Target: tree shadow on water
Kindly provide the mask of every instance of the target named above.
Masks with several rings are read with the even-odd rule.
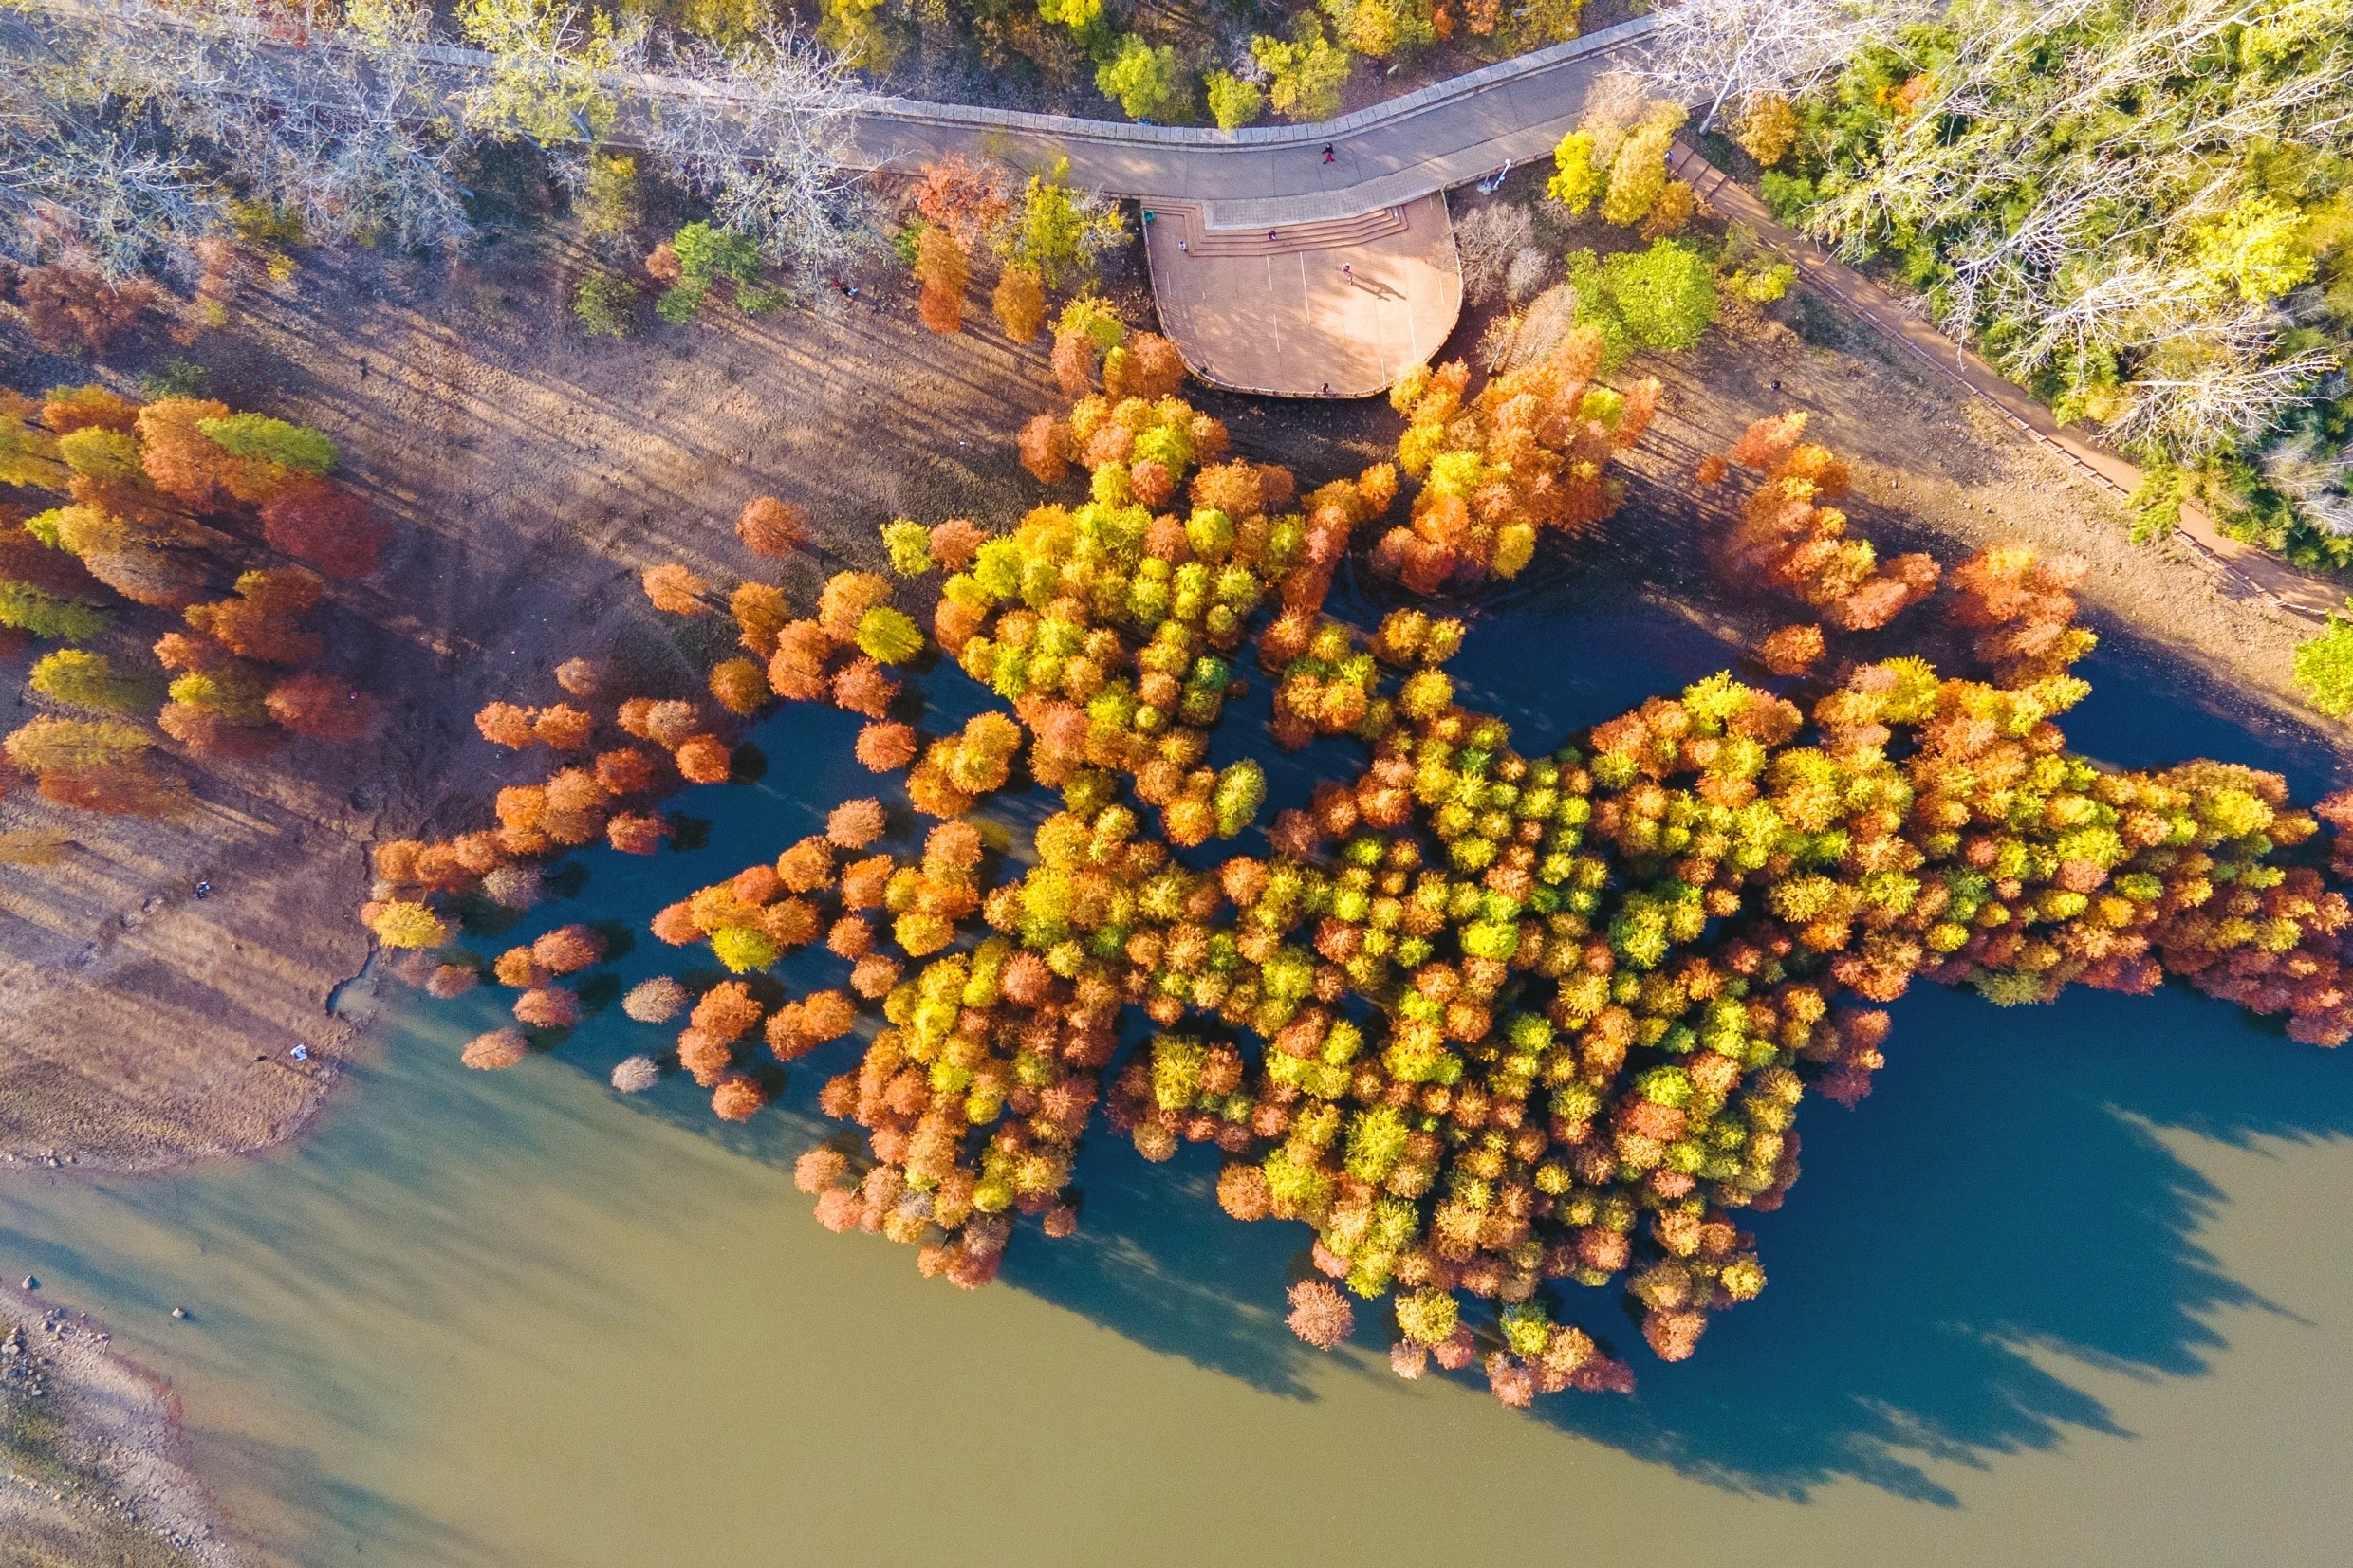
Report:
[[[1959,1501],[1927,1467],[1936,1461],[1984,1467],[2003,1454],[2052,1448],[2072,1432],[2132,1436],[2099,1397],[2069,1379],[2067,1362],[2149,1380],[2198,1376],[2228,1343],[2215,1320],[2223,1308],[2283,1311],[2231,1277],[2197,1236],[2227,1198],[2157,1135],[2175,1129],[2234,1144],[2353,1136],[2353,1064],[2238,1017],[2229,1006],[2173,988],[2150,999],[2074,992],[2054,1006],[2000,1010],[1967,993],[1922,986],[1902,1003],[1877,1091],[1852,1113],[1812,1097],[1801,1111],[1806,1171],[1784,1210],[1752,1218],[1770,1284],[1760,1300],[1719,1316],[1691,1362],[1658,1363],[1623,1315],[1620,1289],[1568,1290],[1557,1304],[1633,1361],[1640,1383],[1634,1397],[1568,1394],[1541,1400],[1532,1417],[1727,1489],[1798,1501],[1843,1478],[1947,1507]],[[1086,1201],[1078,1236],[1060,1242],[1018,1236],[1002,1279],[1145,1345],[1289,1397],[1308,1397],[1307,1353],[1283,1328],[1283,1292],[1308,1235],[1299,1225],[1233,1225],[1214,1208],[1213,1151],[1189,1148],[1168,1166],[1151,1167],[1098,1128],[1080,1162]],[[1385,1309],[1360,1310],[1357,1339],[1371,1348],[1385,1331]]]
[[[1718,1317],[1692,1361],[1669,1367],[1638,1355],[1640,1387],[1633,1400],[1555,1402],[1545,1414],[1561,1427],[1727,1487],[1801,1500],[1824,1483],[1851,1477],[1919,1501],[1958,1503],[1922,1466],[1933,1459],[1982,1467],[2000,1454],[2054,1448],[2073,1430],[2130,1436],[2098,1398],[2068,1380],[2065,1361],[2148,1379],[2197,1376],[2227,1344],[2214,1320],[2223,1307],[2280,1310],[2229,1276],[2196,1235],[2227,1198],[2155,1134],[2177,1128],[2225,1141],[2353,1136],[2353,1064],[2241,1020],[2227,1006],[2174,988],[2150,999],[2074,992],[2053,1006],[1998,1011],[1971,994],[1922,987],[1901,1004],[1879,1089],[1851,1114],[1811,1098],[1801,1113],[1805,1172],[1784,1210],[1754,1222],[1770,1283],[1759,1301]]]
[[[1240,1379],[1265,1392],[1299,1399],[1311,1396],[1305,1372],[1315,1356],[1285,1327],[1285,1289],[1310,1238],[1304,1226],[1234,1223],[1218,1209],[1214,1190],[1219,1156],[1211,1146],[1189,1146],[1165,1164],[1150,1165],[1099,1121],[1083,1146],[1075,1172],[1084,1195],[1079,1230],[1068,1238],[1049,1241],[1026,1225],[1007,1252],[1000,1282],[1079,1314],[1151,1349]]]

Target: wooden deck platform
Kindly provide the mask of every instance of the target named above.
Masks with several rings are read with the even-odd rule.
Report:
[[[1433,194],[1367,213],[1264,229],[1211,229],[1197,203],[1147,200],[1146,248],[1162,325],[1196,377],[1218,387],[1269,396],[1360,397],[1381,394],[1406,368],[1436,354],[1456,323],[1462,301],[1458,258],[1443,194]]]

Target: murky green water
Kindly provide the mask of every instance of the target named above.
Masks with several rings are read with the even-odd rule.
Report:
[[[199,1458],[235,1517],[286,1561],[313,1565],[1274,1564],[1614,1560],[1830,1564],[2324,1564],[2353,1559],[2343,1468],[2353,1399],[2353,1058],[2305,1048],[2184,992],[2007,1012],[1924,987],[1903,1002],[1880,1090],[1854,1114],[1808,1101],[1805,1177],[1785,1211],[1756,1220],[1771,1287],[1714,1327],[1693,1362],[1652,1361],[1608,1292],[1582,1301],[1584,1321],[1635,1353],[1643,1386],[1632,1400],[1567,1396],[1516,1415],[1466,1383],[1395,1381],[1370,1319],[1352,1352],[1317,1356],[1281,1328],[1277,1306],[1306,1230],[1229,1223],[1209,1201],[1209,1151],[1155,1168],[1100,1134],[1082,1161],[1085,1222],[1068,1243],[1019,1234],[1001,1284],[973,1296],[917,1279],[906,1248],[821,1231],[787,1179],[827,1058],[798,1069],[782,1107],[745,1130],[721,1127],[684,1081],[626,1100],[602,1085],[611,1062],[653,1038],[608,1007],[555,1056],[494,1076],[459,1069],[456,1045],[497,1016],[496,995],[406,1006],[380,1028],[381,1053],[299,1146],[264,1160],[151,1182],[12,1177],[0,1190],[0,1267],[111,1320],[122,1346],[177,1381]],[[518,934],[595,911],[629,916],[796,839],[865,776],[834,770],[855,721],[798,711],[769,728],[764,782],[687,798],[713,820],[710,847],[647,863],[593,856],[577,900],[547,906]],[[1480,630],[1464,663],[1491,704],[1547,735],[1723,663],[1714,645],[1629,608],[1625,620],[1565,623],[1521,609]],[[2085,748],[2128,764],[2198,751],[2293,768],[2308,792],[2321,762],[2223,729],[2149,682],[2094,668],[2108,684],[2070,729]],[[616,966],[632,982],[674,955],[645,944]],[[1275,805],[1304,793],[1304,773],[1284,774]]]

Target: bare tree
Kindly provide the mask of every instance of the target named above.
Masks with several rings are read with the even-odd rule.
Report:
[[[2310,400],[2321,379],[2339,368],[2337,356],[2323,347],[2278,353],[2276,313],[2251,306],[2201,320],[2171,337],[2138,366],[2126,388],[2133,399],[2130,408],[2107,423],[2110,434],[2124,442],[2151,442],[2176,452],[2203,452],[2257,436],[2291,408]]]
[[[1900,114],[1888,119],[1868,148],[1824,180],[1806,215],[1809,230],[1850,259],[1888,243],[1935,247],[1934,306],[1955,336],[1988,332],[1989,352],[2007,373],[2025,380],[2057,372],[2085,396],[2113,379],[2111,434],[2191,456],[2251,437],[2315,389],[2336,361],[2324,351],[2282,347],[2282,333],[2308,310],[2308,302],[2236,276],[2200,249],[2199,233],[2224,228],[2262,200],[2261,163],[2245,156],[2248,146],[2293,148],[2342,159],[2353,151],[2353,0],[1968,0],[1948,12],[1936,59],[1918,61]],[[2260,69],[2243,63],[2241,39],[2260,21],[2265,50]]]
[[[414,0],[375,0],[365,7],[331,8],[313,0],[296,6],[242,0],[168,7],[146,0],[109,0],[104,6],[40,5],[20,26],[43,40],[47,95],[71,111],[57,125],[81,160],[122,172],[111,182],[83,178],[74,202],[84,227],[107,225],[108,194],[135,175],[151,210],[177,177],[188,220],[164,226],[167,241],[183,241],[218,219],[214,206],[195,195],[200,165],[224,172],[252,198],[298,215],[306,233],[328,239],[379,238],[417,245],[464,231],[466,224],[451,165],[465,142],[427,56],[431,13]]]
[[[2340,536],[2353,535],[2353,447],[2340,447],[2332,451],[2319,434],[2307,431],[2276,446],[2265,455],[2261,467],[2270,485],[2291,498],[2305,514],[2325,531]]]
[[[642,78],[650,146],[686,183],[709,198],[720,225],[756,239],[769,261],[791,268],[802,281],[842,267],[864,247],[863,190],[854,165],[853,113],[857,97],[844,63],[790,32],[772,32],[764,39],[731,50],[700,45],[678,51],[676,72]]]
[[[1486,304],[1505,285],[1507,274],[1517,252],[1534,243],[1533,217],[1524,205],[1498,202],[1473,209],[1459,221],[1455,231],[1465,303],[1474,305]]]
[[[1800,91],[1837,70],[1866,45],[1890,39],[1903,24],[1932,12],[1925,0],[1687,0],[1657,9],[1650,41],[1637,68],[1653,94],[1689,105],[1706,104],[1696,129],[1704,135],[1728,104],[1737,105],[1761,93]]]
[[[219,211],[197,163],[160,142],[150,123],[107,100],[61,90],[60,70],[40,68],[28,54],[0,75],[0,250],[24,263],[69,260],[114,281],[152,269],[168,269],[188,255],[188,245],[216,225]]]

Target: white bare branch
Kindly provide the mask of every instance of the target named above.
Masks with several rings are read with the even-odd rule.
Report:
[[[431,13],[411,0],[381,0],[345,11],[310,0],[295,6],[254,0],[213,0],[166,7],[145,0],[109,0],[105,5],[45,7],[35,25],[104,130],[138,124],[163,137],[176,164],[216,166],[247,197],[297,214],[306,232],[324,239],[383,238],[406,246],[461,234],[467,227],[452,169],[465,138],[448,113],[446,90],[424,60]]]
[[[843,62],[792,33],[780,32],[730,51],[707,46],[680,51],[678,70],[645,82],[648,145],[690,186],[711,200],[718,223],[756,238],[769,261],[791,268],[802,282],[837,270],[865,247],[863,194],[853,148],[855,93]]]
[[[1889,40],[1902,25],[1931,13],[1929,0],[1689,0],[1656,10],[1653,33],[1638,70],[1657,96],[1705,108],[1696,129],[1706,133],[1727,105],[1738,105],[1761,93],[1800,91],[1838,69],[1866,45]]]

